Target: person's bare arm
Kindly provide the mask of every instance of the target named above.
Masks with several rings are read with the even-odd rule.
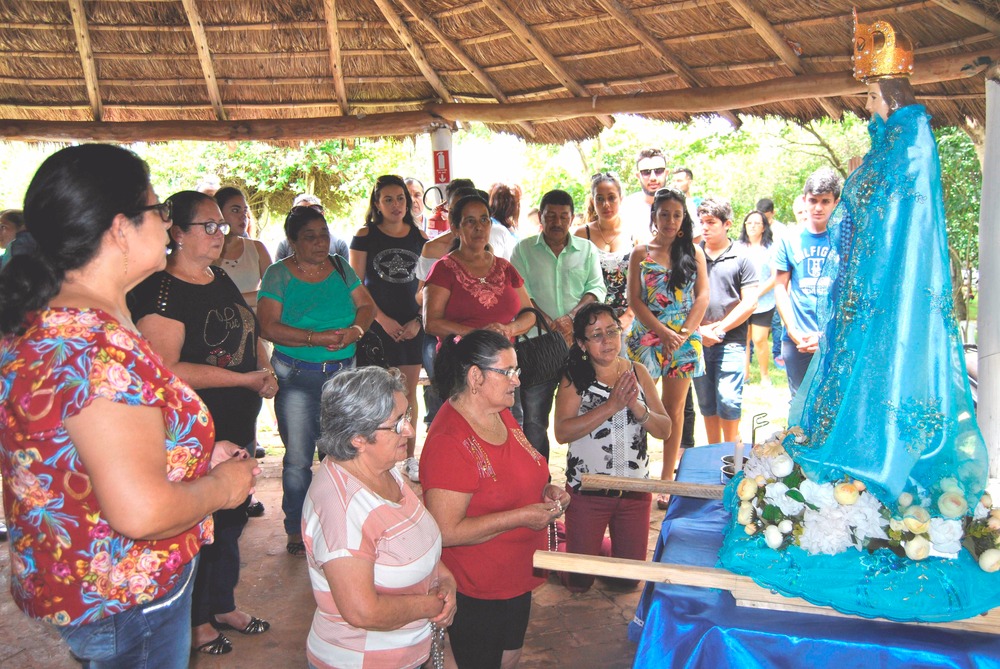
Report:
[[[158,407],[129,406],[98,397],[80,413],[65,420],[66,429],[88,473],[103,516],[117,532],[134,539],[154,540],[171,537],[189,529],[209,514],[221,508],[233,508],[242,503],[252,488],[255,476],[260,473],[255,460],[231,458],[220,463],[198,480],[173,482],[167,478],[165,446],[166,434],[161,411]]]
[[[802,333],[797,326],[794,316],[788,291],[791,276],[789,271],[780,271],[776,269],[773,274],[775,281],[774,291],[776,306],[787,333],[790,340],[797,345],[801,338]]]
[[[451,296],[451,291],[444,287],[432,284],[425,284],[424,289],[423,309],[424,319],[424,328],[426,333],[442,338],[454,335],[464,336],[474,329],[447,319],[444,316],[446,305]]]
[[[273,262],[273,261],[265,245],[258,240],[252,240],[252,242],[256,247],[258,254],[258,260],[260,275],[262,277],[267,269]]]
[[[433,516],[441,531],[444,546],[471,545],[483,543],[505,532],[521,527],[525,527],[535,530],[541,530],[562,513],[562,509],[556,510],[553,505],[541,502],[506,511],[492,513],[471,518],[466,515],[473,494],[436,488],[432,488],[424,491],[426,506]]]
[[[720,321],[715,325],[720,329],[725,332],[737,327],[747,320],[756,308],[758,296],[758,284],[755,283],[741,288],[741,301]]]

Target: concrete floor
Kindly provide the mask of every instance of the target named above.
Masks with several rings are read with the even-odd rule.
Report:
[[[251,519],[240,543],[244,562],[236,598],[241,608],[272,623],[271,631],[253,638],[229,633],[235,651],[222,657],[196,656],[191,667],[258,669],[280,669],[306,667],[305,642],[314,609],[305,560],[286,555],[280,508],[281,487],[279,450],[264,460],[264,475],[258,482],[258,498],[267,506],[264,518]],[[588,594],[571,594],[552,577],[535,592],[521,669],[564,667],[576,669],[615,669],[631,667],[636,647],[627,640],[626,631],[642,591],[620,592],[598,581]],[[14,606],[9,590],[9,554],[0,549],[0,669],[76,669],[80,666],[73,660],[57,635],[45,626],[28,619]],[[650,531],[650,547],[654,547],[663,513],[654,508]],[[554,481],[558,468],[553,466]]]

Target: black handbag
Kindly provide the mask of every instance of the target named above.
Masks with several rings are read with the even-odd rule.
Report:
[[[554,385],[558,382],[566,364],[569,348],[561,334],[553,331],[549,328],[542,313],[534,308],[530,307],[521,310],[517,316],[531,311],[536,317],[535,327],[539,335],[531,338],[521,334],[515,338],[515,348],[519,366],[521,370],[520,381],[522,387],[529,387],[546,384]]]
[[[368,330],[364,334],[356,343],[355,361],[357,367],[376,366],[383,368],[388,368],[385,356],[385,348],[379,335],[374,328],[375,324],[373,323],[373,327]]]

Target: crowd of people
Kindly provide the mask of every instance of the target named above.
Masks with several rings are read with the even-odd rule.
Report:
[[[53,623],[79,658],[96,666],[186,666],[188,653],[225,654],[238,646],[222,632],[265,634],[271,625],[236,606],[240,538],[248,519],[265,511],[252,495],[260,450],[254,430],[262,404],[271,398],[282,444],[282,510],[287,554],[306,557],[317,607],[305,649],[311,667],[441,665],[444,632],[458,668],[517,667],[539,574],[530,567],[534,551],[554,548],[563,515],[569,552],[645,559],[652,495],[581,487],[583,474],[650,477],[649,437],[663,441],[662,479],[672,479],[683,449],[694,445],[694,396],[710,443],[739,440],[742,398],[753,351],[766,386],[771,360],[786,367],[793,397],[818,344],[817,299],[827,291],[821,270],[830,247],[825,225],[840,195],[839,179],[827,169],[810,176],[795,207],[798,225],[780,225],[768,198],[744,215],[737,233],[732,206],[724,198],[691,196],[692,171],[669,168],[662,150],[645,148],[635,159],[639,191],[626,196],[617,174],[595,173],[580,220],[570,193],[555,189],[541,196],[535,224],[521,224],[521,188],[498,183],[487,193],[462,178],[447,185],[445,202],[428,214],[419,180],[384,174],[374,183],[364,223],[348,242],[331,233],[320,199],[300,194],[284,220],[285,238],[273,257],[262,242],[247,237],[251,215],[245,193],[234,187],[179,192],[160,202],[143,162],[126,149],[88,144],[59,151],[43,164],[29,186],[23,210],[0,213],[0,243],[6,248],[0,280],[0,401],[6,419],[0,427],[5,516],[10,526],[14,599],[27,614]],[[516,350],[544,332],[558,333],[570,351],[559,376],[524,384]],[[549,482],[550,433],[568,446],[565,487]],[[424,394],[427,439],[416,443],[417,388],[422,368],[430,380]],[[594,578],[573,575],[562,581],[576,593],[591,588]],[[156,620],[152,634],[135,612]],[[405,480],[421,483],[422,498]]]

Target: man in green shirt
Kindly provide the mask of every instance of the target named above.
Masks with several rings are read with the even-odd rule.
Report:
[[[575,211],[572,198],[566,191],[554,190],[543,195],[539,209],[543,233],[521,240],[514,249],[511,262],[525,280],[525,286],[534,306],[543,313],[550,328],[563,334],[568,343],[572,343],[573,316],[585,303],[605,300],[606,288],[600,267],[597,249],[590,241],[569,234]],[[524,416],[523,425],[525,435],[534,447],[547,459],[549,451],[547,431],[556,383],[520,388]]]

